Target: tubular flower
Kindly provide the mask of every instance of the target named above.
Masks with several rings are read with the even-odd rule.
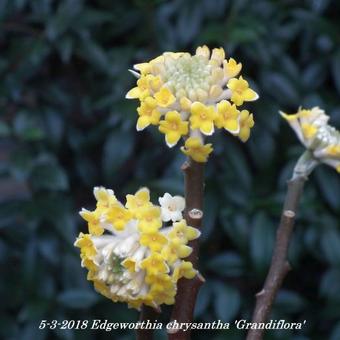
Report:
[[[296,134],[301,143],[309,150],[313,158],[317,162],[321,162],[329,165],[335,168],[340,174],[340,132],[328,124],[329,117],[323,110],[318,107],[315,107],[311,109],[305,109],[299,108],[298,112],[294,114],[288,115],[280,111],[281,116],[286,119]]]
[[[189,137],[185,142],[185,146],[181,147],[181,151],[186,155],[191,157],[194,161],[201,163],[203,163],[207,161],[209,154],[213,151],[212,144],[208,143],[210,144],[203,145],[201,139],[197,137]]]
[[[193,266],[191,262],[186,261],[182,261],[182,262],[179,266],[178,265],[174,271],[173,275],[173,279],[176,281],[181,278],[184,277],[188,279],[191,279],[195,277],[196,273],[196,272],[193,268]]]
[[[191,128],[194,129],[198,129],[205,135],[212,135],[214,131],[214,121],[216,114],[215,110],[213,106],[206,106],[203,104],[199,102],[194,102],[191,107],[191,114],[190,118]]]
[[[172,147],[177,144],[178,140],[184,135],[188,134],[188,122],[182,122],[180,114],[176,111],[171,111],[166,114],[165,119],[160,122],[159,128],[160,132],[164,133],[166,135],[165,139],[168,146]]]
[[[127,93],[126,98],[131,99],[139,99],[141,104],[137,110],[139,115],[137,123],[137,130],[141,130],[150,125],[159,125],[160,132],[164,133],[166,142],[169,147],[176,145],[182,137],[186,140],[191,137],[198,138],[200,145],[204,146],[204,138],[213,134],[216,129],[224,129],[244,141],[249,138],[250,130],[253,126],[253,120],[250,114],[252,125],[248,122],[244,124],[245,128],[241,128],[242,112],[237,107],[248,101],[255,101],[258,97],[257,93],[249,87],[248,82],[241,76],[237,77],[241,71],[243,65],[232,58],[226,59],[224,48],[215,48],[211,52],[207,46],[198,47],[194,56],[184,52],[166,52],[151,61],[134,65],[135,71],[130,71],[138,78],[137,85]],[[212,150],[211,144],[206,144],[210,147],[205,149],[205,155],[197,158],[202,162],[206,162],[209,154]],[[180,149],[196,161],[190,153],[186,153],[187,148]]]
[[[187,225],[185,220],[181,220],[180,222],[177,222],[173,224],[173,228],[169,233],[170,240],[171,239],[177,239],[184,244],[187,244],[189,240],[190,241],[196,239],[200,236],[200,232],[198,229],[191,227]]]
[[[129,306],[138,309],[144,304],[156,308],[163,304],[173,304],[177,289],[177,280],[182,277],[189,279],[193,278],[197,273],[190,262],[182,260],[191,254],[192,250],[187,244],[190,240],[198,238],[201,234],[198,230],[187,225],[182,218],[181,212],[184,208],[184,199],[179,196],[172,196],[166,193],[160,200],[169,208],[168,204],[181,214],[175,217],[161,214],[161,207],[150,203],[150,194],[148,188],[142,188],[133,195],[127,195],[125,206],[118,201],[112,190],[96,187],[93,192],[97,201],[95,211],[83,210],[79,213],[88,223],[89,233],[80,233],[74,245],[80,249],[81,265],[88,270],[87,280],[93,281],[94,287],[97,291],[114,302],[127,302]],[[169,226],[163,226],[164,223],[173,218],[177,221]]]
[[[249,139],[250,135],[250,131],[253,126],[254,126],[254,122],[253,115],[248,112],[250,111],[246,110],[242,110],[240,116],[240,126],[239,137],[241,140],[241,141],[245,142]]]
[[[236,78],[231,79],[228,83],[227,87],[232,91],[231,101],[236,105],[238,106],[242,105],[244,101],[253,101],[259,98],[256,92],[249,88],[249,84],[246,80],[245,81],[241,75],[238,79]]]
[[[137,123],[137,129],[138,131],[142,130],[151,124],[156,126],[159,122],[160,118],[160,113],[157,109],[157,103],[155,99],[151,97],[147,97],[141,104],[141,105],[137,110],[139,117]]]
[[[171,221],[175,222],[183,219],[182,212],[184,210],[185,206],[185,201],[183,197],[179,196],[172,196],[168,193],[165,193],[164,196],[159,198],[159,202],[161,207],[162,220],[166,222]]]
[[[215,123],[217,127],[222,128],[222,127],[228,131],[234,134],[238,134],[240,130],[240,111],[237,109],[235,104],[231,104],[231,103],[225,100],[222,100],[221,102],[217,104],[217,116],[215,120]]]

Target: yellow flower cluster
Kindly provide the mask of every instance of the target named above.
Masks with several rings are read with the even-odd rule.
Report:
[[[281,116],[286,119],[295,132],[301,142],[311,153],[315,160],[329,165],[335,168],[340,174],[340,132],[328,124],[329,117],[323,110],[318,107],[315,107],[311,109],[305,109],[299,108],[298,112],[294,114],[288,115],[280,111]]]
[[[182,216],[182,212],[184,208],[184,199],[179,196],[173,197],[167,193],[160,200],[161,206],[151,204],[150,195],[148,188],[142,188],[133,195],[127,195],[125,205],[118,201],[112,190],[101,187],[95,187],[94,194],[97,202],[95,211],[81,210],[80,215],[88,222],[88,234],[80,233],[75,243],[76,247],[80,248],[81,265],[88,270],[87,279],[92,281],[96,290],[103,295],[115,302],[127,302],[130,307],[139,309],[143,304],[157,308],[162,304],[173,304],[177,289],[177,281],[181,278],[192,279],[197,273],[190,261],[182,260],[191,254],[192,248],[188,246],[188,242],[199,237],[200,233],[197,229],[188,226]],[[171,218],[170,224],[163,227],[164,222],[168,222]]]
[[[159,127],[159,131],[164,134],[167,145],[172,148],[183,136],[185,144],[181,151],[197,162],[206,162],[209,155],[213,149],[211,144],[204,144],[205,137],[213,134],[216,128],[223,129],[240,138],[243,142],[247,141],[250,135],[250,130],[254,125],[253,115],[246,110],[238,109],[244,102],[257,100],[258,96],[256,92],[250,88],[248,83],[242,76],[238,76],[242,67],[241,63],[237,63],[233,58],[225,59],[225,52],[223,48],[215,48],[211,52],[207,46],[197,47],[195,56],[182,52],[174,53],[168,52],[148,62],[134,65],[134,69],[138,71],[130,71],[138,78],[137,85],[126,94],[127,99],[140,99],[140,105],[137,110],[139,117],[137,123],[137,131],[142,130],[151,124]]]

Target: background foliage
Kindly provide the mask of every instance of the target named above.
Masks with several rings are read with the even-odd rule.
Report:
[[[73,244],[76,234],[86,229],[76,212],[82,207],[93,208],[92,187],[102,185],[113,188],[120,197],[146,184],[156,196],[166,190],[172,193],[182,193],[182,175],[178,169],[184,158],[177,148],[167,149],[161,135],[153,129],[137,134],[135,127],[137,102],[124,100],[124,95],[135,79],[126,71],[133,63],[151,59],[166,50],[193,50],[197,45],[222,46],[244,65],[244,74],[260,94],[260,100],[248,106],[255,113],[256,123],[251,140],[245,145],[226,135],[213,136],[215,151],[207,167],[204,231],[202,239],[201,270],[207,281],[200,293],[196,314],[196,321],[249,319],[254,302],[253,294],[261,287],[268,266],[287,179],[302,149],[292,132],[277,114],[279,109],[294,113],[299,105],[318,105],[326,109],[335,125],[340,127],[340,55],[339,2],[335,0],[282,1],[258,0],[177,0],[173,1],[147,0],[112,1],[106,0],[1,0],[0,5],[0,137],[0,216],[1,313],[0,322],[0,337],[4,339],[118,339],[133,339],[133,332],[117,333],[69,331],[38,331],[37,326],[41,319],[108,319],[112,321],[131,321],[137,319],[137,313],[123,305],[113,304],[96,294],[86,280]],[[331,169],[320,167],[311,177],[304,195],[290,254],[293,267],[275,304],[273,319],[307,320],[306,327],[296,335],[288,331],[268,333],[267,339],[340,339],[340,283],[339,176]],[[211,332],[211,339],[244,339],[244,333],[234,328],[227,331]],[[196,340],[209,333],[193,333]]]

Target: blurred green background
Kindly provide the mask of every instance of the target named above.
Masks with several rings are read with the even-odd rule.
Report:
[[[184,159],[178,147],[169,150],[154,127],[139,134],[135,130],[137,102],[123,99],[135,80],[127,70],[135,63],[150,59],[167,50],[193,52],[197,45],[223,46],[228,53],[243,63],[243,74],[260,94],[260,100],[247,106],[254,112],[256,124],[249,142],[244,145],[236,139],[225,134],[215,134],[212,139],[215,149],[207,166],[204,232],[202,236],[200,269],[207,280],[200,293],[196,311],[196,321],[249,319],[253,308],[255,294],[261,287],[270,261],[273,242],[285,191],[285,183],[303,149],[288,126],[278,115],[278,109],[294,113],[300,105],[309,106],[318,105],[328,111],[333,125],[340,127],[340,3],[335,0],[278,1],[262,0],[194,0],[190,1],[132,0],[121,1],[99,0],[0,0],[0,262],[1,270],[0,339],[49,339],[134,339],[134,332],[40,331],[38,325],[41,319],[108,319],[112,321],[135,321],[139,315],[125,305],[113,304],[97,294],[86,280],[85,271],[80,267],[79,252],[72,246],[76,235],[87,228],[77,213],[82,207],[93,208],[92,187],[99,184],[113,189],[120,198],[142,186],[148,186],[156,198],[165,191],[182,195],[182,175],[179,168]],[[290,251],[290,259],[293,266],[275,303],[273,318],[295,321],[307,320],[306,326],[300,332],[282,331],[268,332],[266,339],[323,339],[340,340],[340,280],[339,177],[333,169],[321,166],[312,174],[305,191]],[[233,327],[227,331],[193,333],[193,339],[244,339],[245,333]],[[164,339],[162,331],[156,338]]]

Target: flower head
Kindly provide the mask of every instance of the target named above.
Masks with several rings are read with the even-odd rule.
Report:
[[[318,107],[315,107],[311,109],[304,109],[300,108],[297,113],[288,115],[280,111],[281,116],[286,119],[295,132],[300,141],[310,152],[315,161],[327,164],[335,168],[340,174],[340,132],[330,125],[328,123],[329,117],[323,110]]]
[[[125,206],[119,202],[112,191],[101,187],[93,189],[97,200],[96,208],[93,212],[84,209],[79,213],[88,222],[89,232],[85,234],[81,232],[75,242],[76,247],[80,248],[81,265],[88,270],[87,279],[93,282],[95,288],[98,292],[115,302],[127,302],[129,306],[138,309],[144,304],[157,308],[162,304],[173,304],[177,289],[177,280],[182,277],[189,279],[194,277],[197,273],[190,261],[182,260],[190,255],[192,249],[188,246],[188,242],[199,237],[200,233],[197,229],[188,226],[182,218],[181,212],[184,208],[184,199],[179,196],[172,196],[166,193],[160,200],[162,207],[152,204],[148,188],[139,189],[134,195],[127,195]],[[170,213],[173,215],[162,214],[165,207],[175,209]],[[177,220],[170,226],[161,227],[163,223],[171,220]]]
[[[248,139],[253,123],[246,123],[243,130],[241,126],[242,112],[237,107],[248,101],[256,100],[258,96],[256,92],[250,88],[248,82],[241,77],[237,78],[243,66],[232,58],[226,59],[224,48],[215,48],[211,52],[207,46],[198,47],[194,55],[182,52],[175,53],[167,52],[148,62],[134,65],[135,71],[131,72],[138,77],[137,86],[133,88],[127,93],[126,98],[139,99],[141,104],[137,110],[139,115],[137,123],[137,130],[142,130],[150,125],[159,125],[160,132],[164,133],[166,142],[169,147],[176,145],[182,137],[186,140],[191,137],[199,138],[200,144],[204,145],[204,138],[213,134],[216,129],[222,128],[244,141]],[[206,162],[210,152],[203,157],[199,157],[200,162]],[[186,148],[180,149],[195,160],[190,153],[186,153]]]

